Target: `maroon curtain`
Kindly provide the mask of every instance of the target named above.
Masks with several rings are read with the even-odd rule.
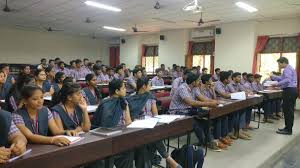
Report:
[[[185,64],[187,68],[192,68],[193,63],[193,59],[192,50],[193,42],[191,41],[188,42],[188,47],[187,54],[185,60]]]
[[[298,44],[297,54],[296,61],[297,61],[296,66],[297,76],[298,82],[297,86],[298,84],[298,91],[299,95],[298,93],[298,98],[300,98],[300,33],[299,33],[297,38]]]
[[[254,74],[256,73],[257,67],[257,57],[259,53],[263,50],[269,38],[268,36],[258,36],[257,42],[254,55],[253,57],[252,72]]]
[[[114,47],[110,47],[110,65],[111,67],[115,67],[120,64],[120,47],[118,46],[112,46]]]
[[[142,45],[142,49],[141,58],[141,66],[145,67],[145,50],[146,46],[144,45]]]

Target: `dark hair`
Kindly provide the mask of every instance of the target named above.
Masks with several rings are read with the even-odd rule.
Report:
[[[184,72],[184,75],[186,75],[192,72],[188,69],[187,68]]]
[[[195,80],[196,82],[199,78],[199,75],[191,73],[188,73],[187,75],[186,82],[188,85],[194,82]]]
[[[197,67],[193,66],[195,67],[192,67],[192,70],[197,70]]]
[[[157,75],[161,70],[162,72],[162,69],[161,68],[157,68],[155,71]]]
[[[260,78],[263,76],[259,74],[255,74],[254,77],[255,79]]]
[[[20,68],[20,70],[24,70],[26,67],[30,67],[30,65],[26,64],[25,65],[21,65]]]
[[[121,86],[122,88],[123,82],[123,81],[118,79],[114,79],[110,82],[109,83],[109,93],[110,95],[114,95],[116,90],[120,90]]]
[[[231,73],[227,71],[221,71],[220,74],[220,81],[223,82],[228,79],[231,75]]]
[[[0,64],[0,70],[1,70],[6,67],[9,66],[8,64],[4,63],[2,64]]]
[[[251,73],[247,74],[247,79],[251,78],[249,77],[253,77],[255,76]]]
[[[89,59],[88,58],[84,58],[83,61],[89,61]]]
[[[101,66],[100,66],[96,64],[93,66],[93,71],[96,72],[97,70],[101,70]]]
[[[77,64],[81,63],[83,62],[79,59],[76,59],[75,62]]]
[[[205,84],[211,79],[212,75],[210,74],[205,74],[201,76],[201,80],[203,84]]]
[[[208,70],[208,69],[204,67],[203,69],[202,67],[202,71],[204,71]]]
[[[136,68],[132,71],[134,76],[136,74],[140,71],[142,72],[142,69]]]
[[[119,70],[124,68],[121,66],[123,65],[119,65],[115,68],[115,72],[118,73]]]
[[[58,103],[60,102],[65,103],[67,100],[68,96],[69,96],[81,90],[81,88],[79,84],[75,83],[64,83],[61,89],[58,94],[58,100],[55,101]]]
[[[87,74],[85,77],[86,82],[88,82],[92,80],[95,75],[91,73],[92,74]]]
[[[40,73],[44,71],[44,72],[46,71],[42,69],[38,69],[34,72],[34,76],[37,77]]]
[[[45,70],[46,73],[48,73],[52,71],[53,67],[49,67],[49,65]]]
[[[139,91],[144,85],[148,85],[149,83],[149,79],[146,77],[142,77],[142,78],[137,80],[136,85],[137,86],[136,90]]]
[[[58,66],[63,65],[61,64],[66,64],[62,61],[60,61],[59,63],[58,61]]]
[[[246,76],[247,74],[247,72],[243,72],[242,75],[242,76]]]
[[[55,57],[55,62],[59,60],[61,60],[58,56],[56,59]]]
[[[43,57],[40,61],[42,63],[44,61],[46,61],[45,57],[44,59]]]
[[[21,92],[21,96],[23,99],[27,99],[31,97],[36,90],[40,90],[43,94],[43,89],[41,87],[34,85],[26,85],[22,88]]]
[[[220,71],[220,68],[216,68],[215,71],[215,72]]]
[[[72,77],[67,77],[63,80],[63,84],[70,83],[74,83],[74,78]]]
[[[96,60],[96,63],[102,63],[102,61],[100,60]]]
[[[70,63],[71,66],[74,62],[75,64],[75,60],[71,60]]]
[[[161,66],[165,66],[165,64],[161,64]]]
[[[62,72],[58,72],[55,74],[55,78],[54,79],[56,83],[63,83],[63,81],[61,81],[61,79],[65,74]]]
[[[231,75],[234,73],[233,70],[228,70],[228,71],[230,74]]]
[[[48,63],[53,62],[55,61],[53,59],[49,59]]]
[[[281,57],[276,61],[279,63],[284,63],[289,64],[289,62],[287,58],[285,57]]]
[[[241,75],[241,73],[240,72],[236,72],[232,74],[232,78],[234,78]]]

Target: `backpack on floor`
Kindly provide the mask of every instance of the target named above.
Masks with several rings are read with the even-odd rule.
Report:
[[[172,158],[179,164],[184,168],[202,168],[204,161],[204,153],[203,149],[199,148],[198,150],[194,145],[184,145],[184,146],[178,149],[175,149],[171,154]]]

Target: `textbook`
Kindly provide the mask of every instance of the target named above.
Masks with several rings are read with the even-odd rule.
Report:
[[[157,123],[158,123],[159,119],[157,118],[145,118],[147,119],[140,120],[136,120],[132,122],[129,126],[126,127],[128,128],[154,128]]]
[[[160,123],[166,123],[168,124],[176,120],[177,119],[185,117],[182,115],[158,115],[153,118],[156,118],[160,119],[157,121]]]
[[[83,138],[84,140],[84,137],[72,136],[59,135],[55,137],[63,137],[67,139],[72,143],[69,144],[73,144],[78,142],[82,140]]]
[[[104,136],[109,136],[114,135],[120,133],[122,133],[122,130],[121,129],[116,127],[117,128],[109,128],[99,127],[101,128],[97,128],[90,131],[91,133]]]
[[[98,107],[98,105],[88,105],[87,108],[88,113],[91,113],[95,112]]]

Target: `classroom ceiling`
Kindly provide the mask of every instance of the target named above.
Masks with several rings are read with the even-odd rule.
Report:
[[[0,10],[0,25],[14,26],[20,29],[26,29],[47,32],[41,28],[46,27],[51,27],[55,29],[65,30],[61,32],[48,32],[51,33],[61,33],[85,36],[94,36],[103,38],[116,37],[121,35],[132,34],[131,27],[136,24],[139,29],[151,32],[174,29],[197,27],[197,24],[184,21],[188,19],[198,21],[201,15],[190,12],[186,12],[182,10],[183,6],[191,0],[93,0],[95,1],[121,8],[123,12],[117,13],[84,5],[85,0],[8,0],[8,5],[14,11],[7,13]],[[221,21],[213,24],[245,20],[268,20],[300,16],[300,0],[240,0],[256,7],[259,11],[255,13],[249,13],[239,8],[235,4],[236,0],[200,0],[200,4],[204,9],[203,20],[220,19]],[[124,28],[128,31],[121,33],[102,29],[104,25]],[[155,18],[165,19],[177,23],[169,23],[152,19]],[[161,9],[157,10],[153,7],[157,1],[161,4]],[[3,9],[5,4],[5,0],[0,0],[0,8]],[[84,23],[88,16],[93,23]],[[22,25],[23,27],[15,25]],[[208,24],[203,26],[209,26]]]

